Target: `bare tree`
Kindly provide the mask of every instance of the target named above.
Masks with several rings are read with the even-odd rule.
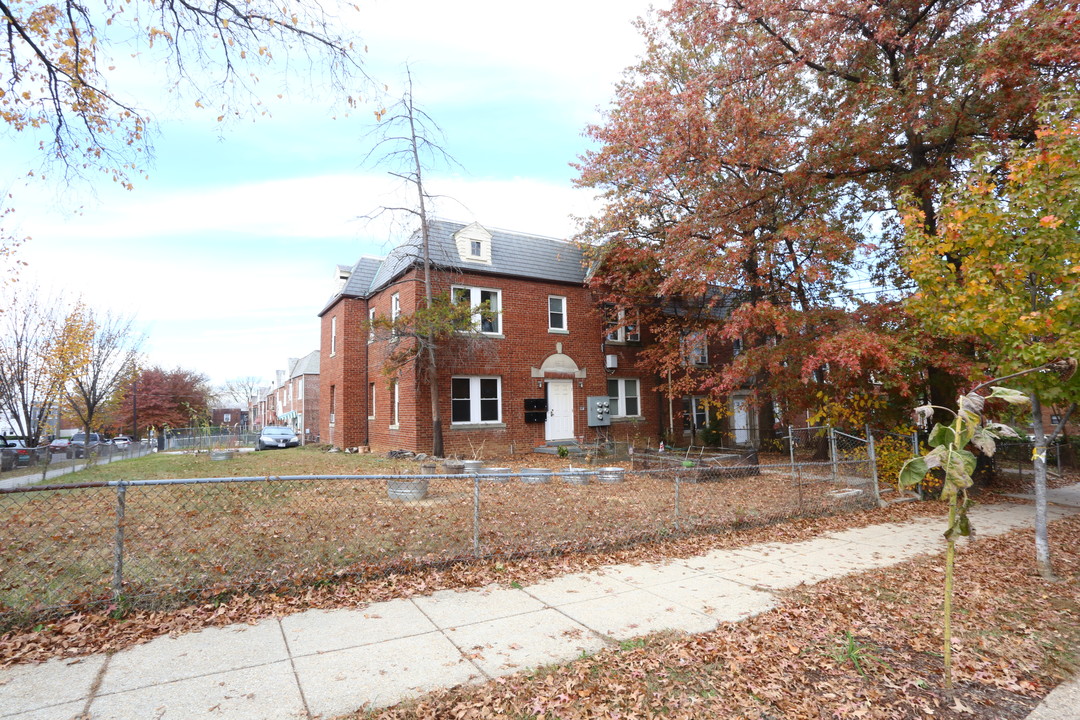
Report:
[[[264,384],[261,378],[254,376],[245,376],[227,380],[224,384],[217,389],[216,395],[219,402],[226,403],[233,403],[241,409],[246,408],[251,399]]]
[[[80,371],[76,372],[68,386],[66,396],[72,412],[76,416],[88,435],[95,426],[94,422],[109,403],[119,399],[118,389],[137,372],[143,336],[137,333],[133,325],[133,318],[107,312],[100,316],[91,311],[85,315],[91,338],[85,362]]]
[[[85,310],[80,302],[66,309],[62,298],[44,298],[33,287],[12,287],[4,296],[0,327],[0,411],[7,415],[14,430],[32,447],[39,443],[66,384],[87,360],[88,336],[83,318]]]
[[[409,214],[419,220],[422,245],[419,259],[423,268],[424,303],[412,326],[421,332],[413,332],[417,351],[410,356],[417,361],[421,376],[428,382],[432,423],[432,453],[437,456],[444,454],[444,448],[438,379],[437,345],[440,339],[434,328],[454,322],[452,303],[436,303],[432,287],[428,208],[435,196],[428,192],[424,182],[424,169],[436,163],[459,165],[443,148],[444,134],[436,122],[424,111],[415,104],[411,71],[406,67],[407,87],[400,100],[379,115],[380,122],[373,132],[377,139],[372,149],[364,158],[366,163],[377,157],[377,164],[390,167],[390,174],[408,184],[416,194],[416,206],[385,207],[370,217],[386,212]]]

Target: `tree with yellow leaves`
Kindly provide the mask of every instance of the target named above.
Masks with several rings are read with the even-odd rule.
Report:
[[[119,402],[121,397],[120,391],[137,372],[143,338],[136,330],[132,318],[110,313],[97,313],[91,309],[79,316],[80,326],[89,339],[85,349],[85,358],[68,383],[65,393],[69,411],[80,423],[87,434],[96,430],[110,407]]]
[[[946,194],[937,234],[927,234],[920,212],[911,208],[906,214],[906,268],[920,288],[908,305],[930,332],[946,336],[971,335],[987,342],[989,374],[1002,377],[1067,359],[1054,367],[1074,368],[1080,353],[1080,109],[1076,98],[1058,100],[1045,108],[1035,143],[1014,147],[1002,166],[999,158],[979,158],[967,183]],[[1047,438],[1042,419],[1042,403],[1051,402],[1074,406],[1080,395],[1080,377],[1065,378],[1057,372],[1028,373],[1019,381],[1029,396],[1033,418],[1036,501],[1036,556],[1039,573],[1052,578],[1046,527],[1046,446],[1062,428],[1067,416]]]
[[[0,411],[7,415],[14,430],[32,446],[37,445],[46,431],[68,382],[88,364],[91,337],[85,318],[86,310],[80,301],[68,309],[62,299],[45,298],[31,288],[6,291],[2,296],[5,311],[0,318]]]

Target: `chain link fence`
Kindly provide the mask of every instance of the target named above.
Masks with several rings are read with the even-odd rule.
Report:
[[[798,517],[849,512],[879,504],[871,440],[826,430],[827,460],[763,462],[752,452],[685,455],[651,453],[631,455],[622,465],[560,472],[544,469],[485,468],[482,473],[405,475],[212,478],[53,485],[0,490],[0,630],[77,610],[101,612],[132,607],[163,609],[228,593],[308,585],[346,576],[361,577],[470,560],[609,549],[690,533],[719,532]]]
[[[994,474],[999,482],[1019,491],[1034,492],[1034,461],[1036,446],[1033,441],[1015,441],[1007,440],[998,442],[994,458]],[[1078,444],[1075,439],[1059,438],[1057,442],[1045,448],[1045,459],[1048,481],[1052,484],[1063,481],[1066,472],[1077,469]]]
[[[93,447],[87,453],[83,447],[71,447],[61,448],[54,452],[47,446],[30,448],[28,454],[16,462],[8,462],[3,465],[4,471],[0,473],[0,489],[9,489],[48,481],[83,470],[92,465],[140,457],[151,451],[148,445],[137,443],[130,443],[123,445],[104,444]]]

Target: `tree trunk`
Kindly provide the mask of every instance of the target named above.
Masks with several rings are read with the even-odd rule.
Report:
[[[772,393],[764,393],[762,402],[758,411],[758,449],[768,451],[774,451],[779,449],[775,425],[776,420]]]
[[[1051,562],[1048,535],[1047,502],[1046,440],[1042,419],[1042,409],[1037,393],[1033,391],[1031,395],[1031,407],[1033,415],[1033,428],[1035,439],[1033,458],[1035,493],[1035,541],[1037,570],[1042,578],[1049,580],[1055,579]]]

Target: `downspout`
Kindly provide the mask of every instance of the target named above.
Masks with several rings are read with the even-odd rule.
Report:
[[[365,342],[363,346],[364,352],[363,374],[364,378],[363,390],[365,399],[365,415],[363,419],[364,434],[363,438],[364,440],[363,445],[370,450],[370,423],[371,409],[370,404],[372,399],[370,391],[369,374],[370,349],[371,343]],[[364,309],[370,318],[370,297],[366,300]]]

